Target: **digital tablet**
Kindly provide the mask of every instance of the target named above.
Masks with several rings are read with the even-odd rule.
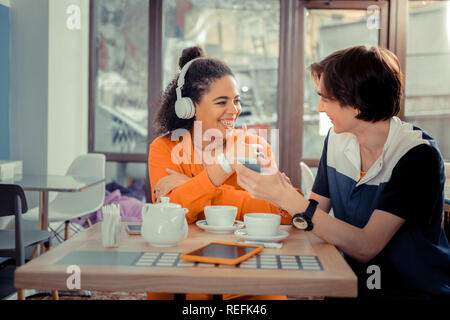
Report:
[[[129,222],[125,223],[125,228],[127,233],[133,235],[137,235],[141,234],[141,231],[142,223],[138,222]]]
[[[220,264],[235,265],[257,254],[262,251],[264,247],[260,245],[240,244],[221,242],[216,242],[214,241],[192,251],[180,255],[180,259],[188,261],[193,261],[198,262]]]

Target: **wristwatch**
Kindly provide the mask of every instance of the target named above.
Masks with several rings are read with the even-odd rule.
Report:
[[[300,230],[311,231],[313,228],[312,218],[316,210],[318,203],[315,199],[309,199],[309,204],[305,212],[295,214],[292,219],[292,223],[294,227]]]

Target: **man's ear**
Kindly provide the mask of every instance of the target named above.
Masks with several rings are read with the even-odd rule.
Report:
[[[352,107],[353,111],[355,117],[358,117],[361,113],[361,111],[355,107]]]

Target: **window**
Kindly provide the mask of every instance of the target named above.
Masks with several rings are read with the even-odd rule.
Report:
[[[305,45],[304,60],[305,69],[312,63],[319,61],[335,51],[357,45],[363,45],[376,46],[379,42],[379,33],[377,28],[369,29],[367,26],[367,14],[366,10],[336,10],[311,9],[306,11]],[[317,111],[317,107],[319,99],[316,88],[311,79],[310,73],[306,70],[304,84],[304,104],[303,127],[303,149],[302,158],[316,159],[321,157],[323,142],[331,126],[331,123],[326,115]]]
[[[178,72],[178,60],[183,48],[195,45],[203,46],[207,55],[227,62],[234,72],[239,83],[243,112],[237,122],[237,128],[245,122],[251,128],[280,128],[278,140],[267,138],[275,151],[279,148],[280,170],[288,174],[295,185],[300,185],[299,160],[312,167],[317,167],[323,144],[324,135],[329,127],[326,117],[322,118],[317,111],[317,94],[306,67],[336,50],[359,44],[378,45],[392,49],[404,64],[406,47],[403,42],[406,29],[407,8],[404,0],[351,1],[347,0],[324,1],[320,0],[132,0],[91,0],[91,35],[89,151],[105,153],[109,162],[146,162],[148,146],[153,139],[152,125],[156,110],[153,105],[169,82]],[[417,119],[418,113],[410,106],[417,93],[413,84],[407,84],[407,98],[406,117],[413,120],[435,137],[448,158],[450,147],[442,148],[446,131],[443,117],[434,119],[430,129],[423,123],[435,110],[426,109],[427,115]],[[429,28],[422,35],[433,33],[440,18],[443,24],[446,18],[436,15],[436,20],[422,28]],[[422,40],[408,38],[408,61],[411,65],[413,42]],[[433,60],[433,68],[439,68],[448,74],[448,66]],[[420,96],[421,106],[429,108],[429,94]],[[444,101],[445,92],[433,93],[434,101]],[[434,4],[444,16],[449,11],[445,5]],[[417,81],[412,68],[406,72],[411,82]],[[448,79],[441,75],[442,87],[449,88]],[[112,171],[125,172],[130,170],[117,165]],[[378,19],[378,26],[368,23],[375,15]],[[446,50],[440,42],[439,52],[448,51],[448,40]],[[423,73],[431,80],[436,79],[433,74]],[[410,21],[414,9],[410,5]]]
[[[303,87],[304,87],[302,134],[302,149],[301,160],[311,167],[317,167],[322,150],[324,141],[331,124],[326,114],[317,112],[317,107],[319,99],[316,92],[316,88],[311,79],[308,68],[311,63],[319,61],[335,51],[357,45],[379,46],[388,47],[388,17],[389,5],[393,7],[396,3],[383,1],[305,1],[304,20],[305,18],[303,62],[305,70]]]
[[[414,124],[424,130],[435,139],[444,159],[450,159],[450,111],[450,1],[409,1],[409,9],[406,66],[405,101],[405,120]]]
[[[249,128],[273,128],[277,126],[277,102],[280,8],[279,0],[213,1],[204,1],[198,0],[184,1],[168,0],[164,2],[163,67],[163,87],[165,88],[179,70],[178,65],[178,59],[183,49],[191,46],[200,45],[205,51],[207,56],[217,58],[226,62],[231,68],[235,75],[240,88],[242,111],[241,115],[237,120],[236,127],[240,126],[245,122]]]
[[[91,1],[91,59],[91,76],[90,137],[89,148],[90,152],[100,152],[108,154],[147,154],[147,117],[148,43],[148,19],[149,5],[148,0],[123,0],[119,1],[101,0]]]

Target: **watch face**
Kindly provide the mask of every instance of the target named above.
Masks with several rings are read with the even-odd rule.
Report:
[[[294,226],[299,229],[304,230],[308,227],[308,223],[307,222],[303,217],[298,216],[294,218],[293,221],[292,220]]]

